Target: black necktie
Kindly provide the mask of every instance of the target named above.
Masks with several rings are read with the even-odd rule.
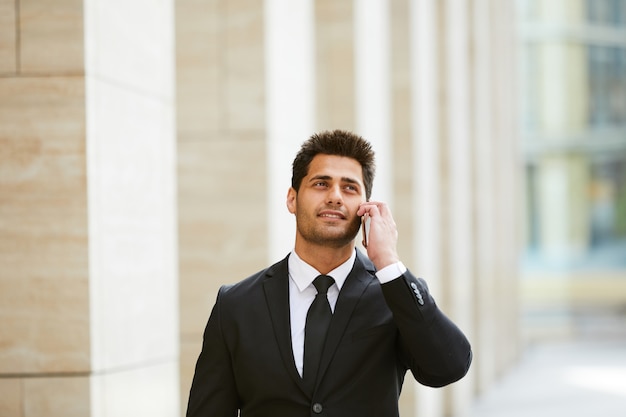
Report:
[[[332,316],[330,305],[328,301],[327,294],[328,288],[335,282],[332,277],[324,275],[320,275],[312,282],[318,292],[307,313],[305,328],[303,378],[307,386],[312,390],[314,386],[320,359],[326,335]]]

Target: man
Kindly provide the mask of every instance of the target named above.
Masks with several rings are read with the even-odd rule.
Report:
[[[424,280],[415,277],[399,260],[396,248],[397,229],[388,206],[382,202],[369,201],[374,175],[374,154],[368,142],[352,133],[337,130],[314,135],[303,144],[293,163],[292,186],[287,193],[287,208],[296,218],[295,249],[283,260],[234,285],[221,287],[204,333],[204,342],[196,367],[187,410],[188,417],[270,417],[328,416],[333,417],[398,417],[398,400],[406,371],[410,369],[417,382],[438,388],[461,379],[469,369],[472,353],[466,337],[437,307]],[[369,218],[370,226],[366,244],[367,258],[354,245],[363,218]]]

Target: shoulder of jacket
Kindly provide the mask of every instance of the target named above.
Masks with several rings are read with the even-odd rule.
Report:
[[[230,293],[237,293],[241,291],[245,292],[260,286],[267,277],[271,277],[278,273],[288,273],[287,264],[287,257],[264,269],[260,270],[238,282],[229,284],[222,285],[219,291],[219,295],[224,295]]]

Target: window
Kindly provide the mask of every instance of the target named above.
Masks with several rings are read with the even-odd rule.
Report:
[[[576,2],[545,3],[529,0],[520,0],[521,34],[521,136],[524,140],[527,213],[526,230],[527,266],[543,268],[626,268],[626,0],[584,0],[584,14],[575,8]],[[554,19],[555,7],[563,7],[559,12],[562,19]]]

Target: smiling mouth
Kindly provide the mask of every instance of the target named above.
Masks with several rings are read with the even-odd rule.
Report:
[[[336,219],[341,220],[345,219],[345,216],[341,214],[337,213],[323,213],[319,214],[319,217],[327,219]]]

